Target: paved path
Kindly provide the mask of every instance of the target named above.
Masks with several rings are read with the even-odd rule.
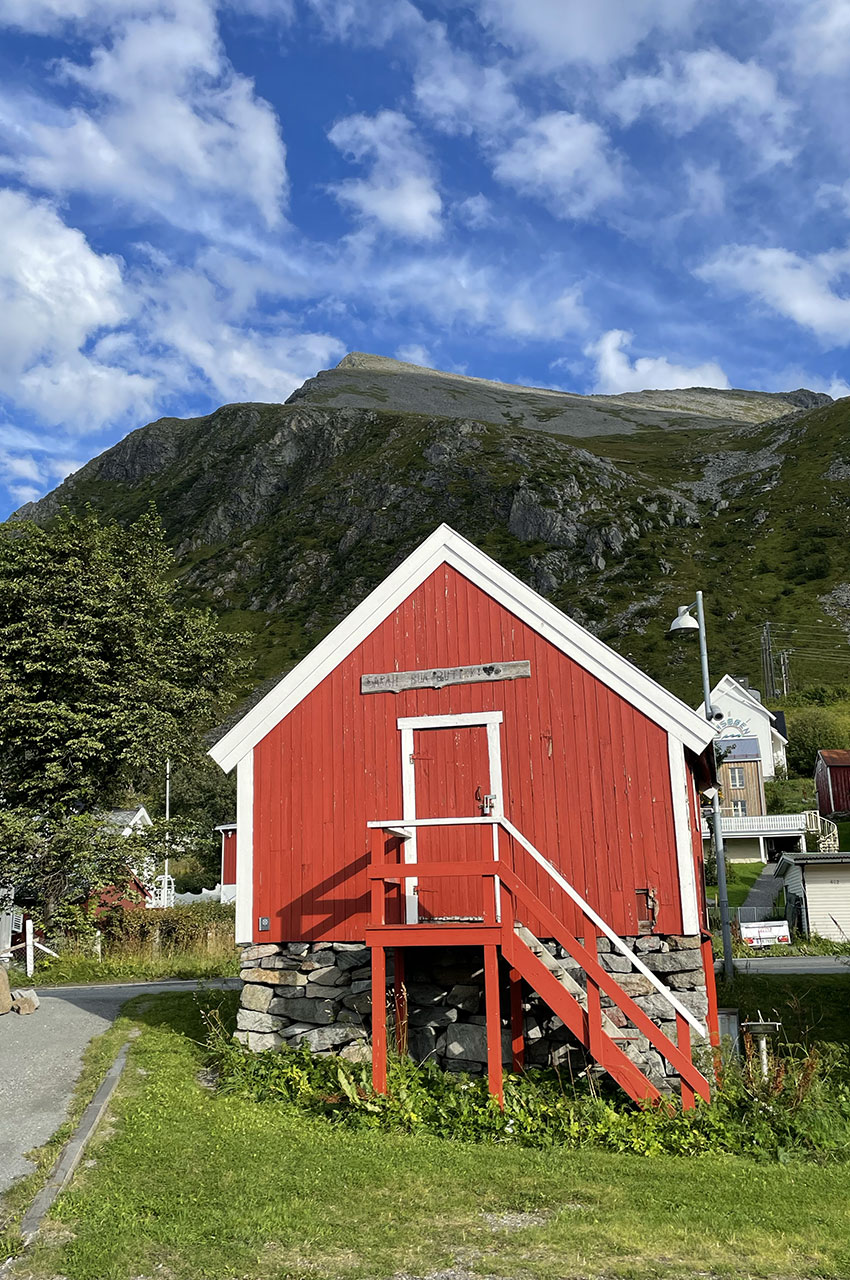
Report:
[[[775,956],[771,957],[738,958],[734,960],[735,969],[739,972],[779,975],[788,974],[843,974],[850,978],[850,957],[818,956]]]
[[[752,909],[755,914],[744,916],[745,923],[755,920],[769,920],[772,910],[782,888],[782,882],[775,877],[775,864],[768,863],[764,868],[750,889],[742,906],[748,910]]]
[[[188,991],[203,987],[239,986],[237,979],[38,989],[41,1006],[34,1015],[22,1016],[11,1013],[0,1018],[0,1194],[17,1179],[33,1171],[33,1164],[25,1158],[25,1152],[44,1143],[65,1120],[73,1089],[80,1072],[83,1052],[92,1038],[107,1030],[124,1003],[134,996],[172,991]]]

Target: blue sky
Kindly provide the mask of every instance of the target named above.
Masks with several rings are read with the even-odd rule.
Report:
[[[229,400],[283,401],[305,378],[357,348],[483,376],[587,392],[698,385],[784,389],[802,385],[845,395],[850,323],[850,0],[471,0],[0,0],[0,485],[6,512],[51,488],[71,470],[154,416],[201,414]]]

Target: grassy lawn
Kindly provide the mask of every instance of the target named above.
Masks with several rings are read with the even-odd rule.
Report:
[[[750,890],[764,868],[764,864],[760,861],[734,863],[735,879],[728,882],[728,897],[730,906],[733,910],[742,906]],[[717,896],[718,890],[716,885],[706,885],[708,898],[714,900]]]
[[[69,1192],[57,1204],[40,1240],[17,1265],[17,1280],[151,1280],[280,1280],[420,1276],[453,1266],[475,1275],[540,1280],[606,1276],[606,1280],[682,1280],[686,1277],[843,1278],[850,1274],[850,1209],[846,1166],[762,1165],[740,1158],[640,1158],[592,1152],[545,1151],[340,1128],[270,1103],[260,1104],[213,1093],[200,1077],[202,1028],[195,996],[169,995],[130,1009],[144,1033],[135,1041],[117,1098]],[[204,1001],[228,999],[206,992]]]
[[[23,969],[13,965],[10,969],[10,979],[13,986],[52,986],[119,982],[152,981],[159,979],[196,979],[239,976],[239,952],[234,948],[231,953],[224,955],[209,955],[199,951],[179,952],[157,956],[143,955],[105,956],[101,962],[91,955],[66,953],[57,958],[38,961],[33,979],[28,980]]]
[[[740,1008],[742,1016],[757,1017],[760,1011],[766,1018],[778,1017],[782,1022],[785,1036],[792,1043],[806,1043],[816,1040],[825,1040],[850,1046],[850,962],[846,973],[823,975],[781,975],[737,974],[732,984],[718,983],[718,1000],[720,1005]]]

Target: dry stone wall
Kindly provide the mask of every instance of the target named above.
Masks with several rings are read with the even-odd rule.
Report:
[[[351,1061],[369,1061],[371,1024],[371,969],[369,951],[364,944],[317,943],[261,944],[243,949],[241,976],[244,982],[235,1037],[253,1051],[273,1050],[304,1043],[317,1053],[336,1053]],[[408,1050],[415,1061],[433,1060],[445,1070],[482,1074],[487,1060],[483,960],[480,948],[409,948],[406,952],[405,986],[408,998]],[[624,940],[698,1018],[705,1019],[708,1009],[699,938],[642,936]],[[526,985],[523,1004],[526,1062],[530,1065],[569,1065],[578,1073],[587,1067],[584,1052],[558,1016]],[[605,939],[599,939],[599,960],[637,1004],[675,1042],[675,1017],[666,999]],[[671,1088],[677,1082],[656,1050],[633,1028],[619,1008],[603,995],[602,1004],[609,1032],[622,1034],[621,1046],[660,1088]],[[587,985],[583,971],[556,943],[545,945],[581,987]],[[511,1054],[507,990],[502,990],[503,1060],[510,1066]]]

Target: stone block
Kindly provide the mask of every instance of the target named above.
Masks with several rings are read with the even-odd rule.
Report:
[[[650,980],[640,973],[625,973],[616,975],[618,984],[625,993],[633,997],[648,995],[656,990]]]
[[[429,1026],[416,1028],[410,1027],[408,1035],[408,1052],[413,1061],[419,1064],[435,1056],[438,1038],[436,1028]]]
[[[283,1028],[280,1033],[283,1039],[290,1045],[297,1042],[305,1032],[314,1029],[315,1024],[303,1022],[295,1022]]]
[[[284,970],[277,972],[275,980],[276,984],[282,987],[297,987],[302,988],[307,985],[308,979],[306,975],[297,971]]]
[[[349,970],[369,966],[370,960],[368,947],[359,947],[353,950],[343,950],[339,944],[336,951],[336,963],[338,967]]]
[[[332,986],[328,986],[318,983],[310,983],[307,987],[299,989],[297,993],[299,997],[311,999],[322,999],[339,1000],[342,994],[341,990]]]
[[[694,1016],[700,1019],[704,1019],[707,1015],[708,1011],[708,999],[704,990],[698,990],[696,991],[682,991],[677,994],[680,1001]]]
[[[414,982],[407,985],[410,1006],[431,1006],[440,1004],[444,1001],[448,993],[446,988],[427,983]]]
[[[356,1011],[342,1008],[337,1014],[336,1019],[336,1023],[341,1025],[356,1026],[362,1026],[363,1019],[361,1014]]]
[[[11,992],[12,1000],[11,1011],[21,1015],[26,1015],[31,1014],[37,1011],[39,1007],[39,999],[34,989],[18,989]]]
[[[278,944],[269,943],[249,946],[242,949],[241,954],[241,963],[246,966],[251,962],[272,956],[277,955],[280,949]]]
[[[253,1032],[277,1032],[288,1023],[286,1018],[248,1009],[240,1008],[237,1013],[237,1028],[242,1031]]]
[[[304,1033],[301,1037],[301,1043],[308,1045],[313,1052],[326,1052],[340,1046],[365,1037],[365,1033],[359,1028],[341,1025],[334,1025],[314,1028]]]
[[[346,985],[350,982],[349,974],[337,966],[333,965],[315,970],[308,975],[308,984],[319,983],[328,986]]]
[[[371,1046],[367,1041],[362,1041],[358,1040],[342,1047],[339,1051],[340,1058],[354,1064],[366,1064],[371,1062],[372,1057]]]
[[[241,995],[241,1005],[243,1009],[264,1013],[268,1011],[274,997],[274,988],[263,984],[250,983],[243,987]]]
[[[599,958],[602,965],[608,972],[617,973],[628,973],[632,971],[633,966],[631,961],[620,953],[615,951],[601,954]]]
[[[363,943],[338,943],[333,944],[338,952],[342,953],[346,952],[355,953],[368,953],[368,947]]]
[[[632,949],[639,954],[649,952],[657,952],[662,950],[662,942],[661,938],[651,935],[646,935],[636,939],[632,945]]]
[[[697,990],[705,987],[705,977],[702,968],[676,973],[670,973],[665,979],[668,986],[674,990]]]
[[[259,962],[259,967],[263,969],[282,970],[291,970],[296,969],[300,966],[301,962],[299,958],[287,955],[275,955],[262,958]]]
[[[460,1061],[464,1063],[487,1063],[487,1049],[486,1026],[471,1024],[454,1024],[447,1029],[445,1051],[447,1064]],[[511,1037],[509,1030],[502,1029],[502,1057],[504,1062],[509,1064],[512,1060]]]
[[[414,1028],[431,1027],[444,1027],[457,1021],[458,1012],[456,1008],[441,1006],[417,1009],[409,1015],[409,1026]]]
[[[368,992],[362,992],[355,995],[347,995],[343,997],[342,1003],[345,1008],[351,1009],[363,1014],[368,1014],[371,1010],[371,994]]]
[[[233,1040],[247,1048],[249,1032],[245,1031],[240,1031],[238,1030],[233,1033]]]
[[[8,975],[5,965],[0,962],[0,1015],[6,1014],[11,1011],[12,1004],[12,1000]]]
[[[668,935],[667,940],[673,950],[698,950],[701,945],[701,939],[699,935]]]
[[[350,982],[367,981],[371,981],[372,972],[371,965],[366,965],[353,968],[348,970],[348,977]],[[387,975],[389,981],[393,970],[388,966]]]
[[[282,1038],[279,1034],[273,1033],[248,1032],[248,1048],[253,1052],[261,1052],[278,1050],[283,1042]]]
[[[448,992],[447,1001],[449,1005],[468,1013],[477,1013],[481,1002],[481,989],[477,986],[460,984],[456,984]]]
[[[371,978],[368,980],[364,979],[351,983],[350,991],[352,995],[371,990]]]
[[[242,981],[246,983],[264,983],[272,985],[276,985],[279,980],[279,971],[264,969],[256,967],[241,970],[239,975]]]
[[[694,965],[693,953],[689,951],[672,951],[665,953],[650,953],[646,955],[645,962],[652,971],[660,975],[692,969]]]
[[[310,944],[301,942],[299,943],[291,943],[283,944],[285,949],[290,955],[301,957],[308,955]]]
[[[295,1020],[304,1021],[317,1025],[328,1025],[334,1022],[336,1008],[332,1000],[322,999],[307,999],[299,996],[285,1001],[287,1016]]]
[[[299,960],[299,967],[303,973],[312,973],[324,969],[335,967],[337,958],[334,952],[330,949],[323,951],[314,953]]]

